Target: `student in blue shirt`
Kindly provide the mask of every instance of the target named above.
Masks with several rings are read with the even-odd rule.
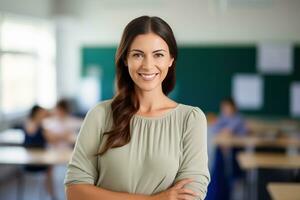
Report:
[[[229,149],[225,147],[218,147],[217,145],[214,156],[214,161],[211,174],[212,174],[211,183],[209,186],[207,200],[227,200],[232,199],[232,193],[234,185],[239,178],[243,175],[241,170],[238,165],[236,158],[236,154],[241,149],[233,148]],[[210,132],[216,135],[221,135],[230,137],[232,135],[243,136],[247,134],[247,129],[245,121],[241,114],[239,113],[236,105],[233,99],[231,97],[223,99],[220,105],[221,113],[216,122],[211,127]]]
[[[213,133],[218,134],[230,134],[239,135],[241,136],[246,134],[247,133],[246,124],[243,118],[239,112],[233,99],[231,98],[225,98],[221,103],[221,114],[218,118],[216,123],[213,125],[211,129]]]

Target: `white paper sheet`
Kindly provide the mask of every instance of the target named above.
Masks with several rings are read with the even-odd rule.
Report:
[[[258,75],[248,74],[238,74],[234,76],[233,75],[232,88],[232,95],[235,100],[238,107],[238,108],[243,109],[254,110],[259,109],[262,107],[263,103],[263,81],[262,77]]]
[[[257,63],[258,71],[265,74],[285,74],[283,75],[289,74],[293,72],[293,46],[290,44],[277,44],[273,43],[275,44],[259,44],[257,50]]]
[[[290,89],[290,112],[292,116],[299,117],[300,115],[300,82],[295,82],[291,84]]]

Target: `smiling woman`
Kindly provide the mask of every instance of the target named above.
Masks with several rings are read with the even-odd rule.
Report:
[[[116,80],[117,92],[113,98],[100,103],[90,110],[86,117],[77,140],[71,162],[69,163],[65,181],[67,196],[69,200],[89,199],[132,200],[182,200],[205,199],[207,188],[210,178],[208,169],[207,146],[206,142],[207,128],[205,115],[199,108],[175,102],[167,96],[175,86],[175,70],[177,55],[177,47],[175,38],[169,25],[159,17],[142,16],[131,21],[125,28],[116,55]]]
[[[139,88],[135,88],[137,93],[140,87],[140,90],[151,90],[155,89],[160,91],[163,89],[160,87],[168,72],[168,68],[171,67],[174,60],[174,58],[170,55],[168,45],[161,37],[153,33],[138,35],[133,41],[129,49],[129,53],[127,57],[127,64],[130,75],[135,84]]]

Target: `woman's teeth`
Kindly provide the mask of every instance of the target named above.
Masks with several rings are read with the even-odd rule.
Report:
[[[156,76],[157,75],[159,74],[157,73],[149,74],[145,74],[139,73],[139,74],[142,78],[144,80],[149,81],[153,80]]]

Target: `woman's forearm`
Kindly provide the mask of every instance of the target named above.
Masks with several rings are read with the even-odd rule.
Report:
[[[72,184],[74,185],[69,185],[66,190],[67,200],[87,200],[85,199],[94,200],[107,200],[105,199],[114,200],[125,200],[123,199],[130,200],[151,200],[151,197],[146,195],[130,194],[129,193],[115,192],[98,187],[92,185],[84,184]]]

